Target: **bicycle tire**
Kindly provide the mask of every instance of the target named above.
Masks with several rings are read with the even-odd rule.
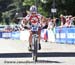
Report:
[[[37,62],[37,40],[34,36],[34,50],[32,51],[32,55],[34,62]]]

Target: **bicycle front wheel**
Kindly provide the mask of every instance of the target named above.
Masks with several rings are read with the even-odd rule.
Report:
[[[34,37],[34,50],[32,51],[32,55],[34,62],[37,62],[37,41]]]

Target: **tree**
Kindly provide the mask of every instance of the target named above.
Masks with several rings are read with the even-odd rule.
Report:
[[[47,17],[51,16],[52,15],[51,10],[51,9],[53,5],[52,5],[54,0],[42,0],[43,1],[48,1],[46,3],[44,2],[45,3],[41,2],[41,0],[5,0],[0,0],[0,19],[2,17],[2,13],[6,13],[4,12],[8,11],[11,18],[13,18],[16,11],[20,11],[23,12],[27,10],[29,10],[30,6],[36,4],[36,1],[37,1],[38,7],[38,12]],[[75,16],[75,0],[55,0],[55,7],[57,8],[57,12],[56,15],[59,16],[61,14],[67,15],[71,14],[71,15]]]

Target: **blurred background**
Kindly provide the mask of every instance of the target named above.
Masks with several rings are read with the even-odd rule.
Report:
[[[70,14],[74,16],[75,14],[75,0],[0,0],[0,24],[4,24],[8,25],[12,23],[17,23],[15,24],[19,23],[15,21],[15,19],[17,16],[20,20],[22,16],[23,17],[27,15],[27,11],[28,11],[31,5],[35,4],[38,8],[38,12],[47,17],[59,17],[60,14],[69,15],[70,15]]]

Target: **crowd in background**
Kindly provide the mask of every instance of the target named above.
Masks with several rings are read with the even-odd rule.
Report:
[[[44,18],[44,20],[42,20],[42,25],[46,27],[45,28],[49,29],[53,29],[55,27],[70,27],[75,25],[75,17],[74,17],[71,15],[65,16],[61,14],[59,18],[53,17],[55,18],[49,18],[51,17],[47,18]]]
[[[47,18],[46,23],[47,21],[48,27],[46,28],[50,29],[48,28],[61,27],[68,27],[75,26],[75,17],[74,17],[71,15],[65,16],[61,14],[59,18],[53,17],[55,18]]]
[[[50,18],[43,17],[43,19],[41,21],[42,26],[47,29],[52,29],[56,27],[62,27],[67,26],[65,27],[70,27],[75,25],[75,17],[74,17],[71,15],[69,15],[65,16],[61,14],[59,17],[59,18],[54,17],[52,18],[48,17]],[[5,27],[5,31],[20,31],[24,29],[25,28],[22,29],[21,25],[17,26],[19,25],[13,27],[13,28],[9,25]],[[20,23],[22,21],[18,21],[20,25]]]
[[[58,17],[52,17],[54,18],[48,17],[49,18],[43,17],[44,18],[40,21],[42,22],[42,26],[45,26],[45,28],[51,29],[49,28],[53,29],[55,27],[62,27],[67,26],[65,27],[70,27],[75,25],[75,17],[71,15],[67,15],[59,14],[61,15],[57,18]],[[15,15],[15,20],[16,24],[20,24],[22,19],[20,20],[19,21],[18,14],[17,12]],[[27,14],[30,14],[29,10],[28,12],[27,10]],[[21,29],[22,31],[22,26]],[[25,16],[24,15],[24,17],[25,17]]]

